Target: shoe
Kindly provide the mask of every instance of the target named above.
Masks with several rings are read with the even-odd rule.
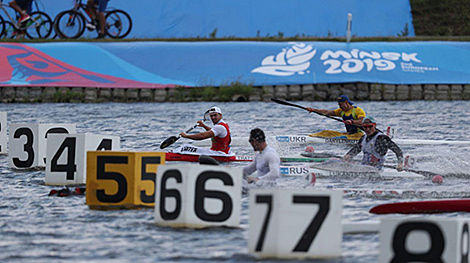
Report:
[[[18,21],[18,25],[20,29],[22,29],[26,28],[28,21],[32,19],[31,18],[29,15],[22,15]]]
[[[97,37],[97,39],[104,39],[105,38],[105,34],[103,34],[99,33]]]
[[[91,31],[95,30],[96,28],[96,26],[95,25],[91,23],[87,23],[86,26],[87,29]]]
[[[21,23],[23,23],[31,19],[31,17],[29,15],[25,14],[21,16],[18,22]]]

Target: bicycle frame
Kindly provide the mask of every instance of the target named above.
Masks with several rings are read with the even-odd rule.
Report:
[[[8,18],[12,25],[14,26],[15,30],[24,30],[32,25],[34,25],[34,27],[38,27],[40,26],[37,22],[32,16],[31,19],[33,22],[34,23],[30,23],[26,28],[20,28],[17,23],[18,17],[18,15],[16,11],[10,5],[3,3],[3,0],[1,0],[0,3],[0,9],[3,10],[3,11]],[[15,11],[14,12],[16,16],[15,20],[10,14],[7,9],[8,8],[9,8]],[[32,1],[34,2],[36,6],[36,10],[39,10],[38,5],[36,1]]]
[[[81,13],[85,18],[87,23],[91,23],[92,22],[92,18],[91,14],[87,11],[87,4],[82,3],[82,0],[75,0],[75,3],[73,8],[71,9],[74,11]]]

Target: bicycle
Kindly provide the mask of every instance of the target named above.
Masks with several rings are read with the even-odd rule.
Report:
[[[53,26],[52,20],[45,12],[39,11],[39,7],[37,1],[33,1],[35,5],[37,11],[31,12],[30,17],[32,18],[24,25],[20,25],[16,22],[19,18],[19,14],[15,11],[16,16],[17,17],[13,18],[8,11],[7,8],[13,9],[8,4],[4,4],[2,0],[0,0],[0,11],[1,9],[9,20],[5,20],[0,14],[0,28],[1,30],[0,37],[13,38],[20,36],[24,33],[29,39],[45,38],[49,37],[52,32]]]
[[[75,4],[72,9],[60,12],[54,19],[54,28],[58,35],[62,38],[75,39],[81,37],[84,33],[86,28],[91,31],[95,30],[87,28],[85,24],[92,24],[91,16],[86,11],[86,4],[82,4],[82,0],[74,0]],[[125,11],[118,9],[107,11],[105,11],[105,15],[106,21],[105,30],[105,34],[112,38],[124,38],[129,34],[132,28],[132,21],[129,15]],[[99,29],[99,24],[96,24],[96,30],[98,33]]]

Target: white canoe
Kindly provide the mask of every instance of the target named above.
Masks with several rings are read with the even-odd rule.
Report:
[[[318,144],[352,144],[357,143],[357,140],[342,139],[334,138],[325,138],[311,137],[307,135],[282,135],[278,136],[271,136],[267,138],[268,144],[273,143],[281,145],[295,145]],[[461,141],[439,140],[410,139],[409,139],[393,139],[394,142],[401,146],[408,145],[470,145],[470,141]],[[231,144],[233,146],[249,146],[248,137],[233,137]],[[202,140],[200,141],[194,141],[192,145],[201,146],[211,146],[211,140]]]

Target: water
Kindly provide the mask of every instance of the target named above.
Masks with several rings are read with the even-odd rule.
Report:
[[[237,229],[219,228],[199,230],[159,227],[154,224],[153,209],[106,211],[89,210],[82,195],[65,198],[47,197],[50,190],[58,187],[44,186],[44,171],[15,171],[8,168],[8,156],[0,156],[1,169],[0,210],[0,262],[160,262],[257,262],[257,258],[249,254],[247,246],[248,210],[248,196],[243,196],[241,227]],[[92,104],[0,104],[0,111],[8,111],[8,123],[76,123],[78,133],[108,134],[121,136],[121,146],[124,150],[141,151],[157,151],[161,141],[193,126],[207,108],[215,103],[199,102],[195,103],[144,103],[126,104],[114,103]],[[315,188],[355,189],[360,191],[350,191],[343,196],[343,221],[375,220],[386,216],[371,215],[367,212],[373,206],[389,202],[448,197],[463,197],[469,195],[466,177],[450,177],[456,174],[467,174],[469,146],[403,147],[404,152],[414,157],[418,162],[416,167],[444,175],[444,184],[437,185],[428,180],[404,179],[387,180],[359,179],[318,179]],[[416,102],[363,102],[357,103],[379,122],[378,128],[385,130],[387,126],[395,127],[395,137],[407,139],[433,139],[468,140],[467,132],[470,128],[470,117],[466,113],[468,102],[459,101],[431,102],[420,101]],[[271,102],[251,102],[247,103],[217,103],[230,125],[234,137],[248,136],[250,128],[261,127],[268,135],[291,134],[307,134],[325,129],[343,129],[341,123],[291,107],[279,105]],[[320,261],[325,262],[376,262],[379,254],[379,240],[377,234],[344,235],[342,246],[342,258]],[[384,194],[378,195],[366,191],[375,189],[404,190],[415,190],[420,192],[405,195]],[[282,178],[281,186],[303,188],[307,182],[302,178]],[[331,151],[343,155],[348,149],[343,146],[324,146],[315,146],[317,151]],[[335,102],[297,102],[302,105],[323,108],[335,108]],[[297,155],[305,146],[280,149],[281,155]],[[233,147],[238,154],[252,154],[252,149],[244,147]],[[466,217],[463,213],[433,215],[440,217]],[[389,153],[387,159],[391,162],[395,161],[394,153]],[[179,143],[188,142],[181,138]]]

